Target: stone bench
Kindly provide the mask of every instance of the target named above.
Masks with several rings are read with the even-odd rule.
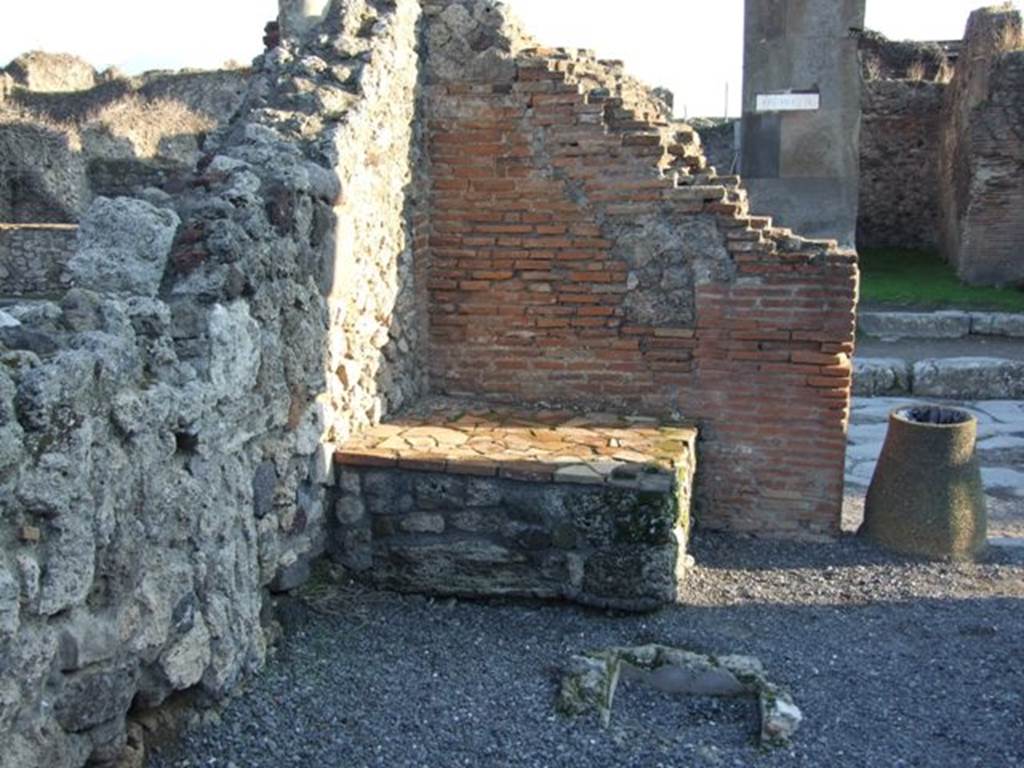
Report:
[[[540,410],[432,397],[405,413],[352,439],[337,452],[338,486],[332,541],[334,557],[373,584],[396,590],[458,596],[520,596],[574,600],[584,604],[628,610],[649,610],[675,600],[680,572],[685,565],[697,434],[694,428],[647,419],[552,410]]]

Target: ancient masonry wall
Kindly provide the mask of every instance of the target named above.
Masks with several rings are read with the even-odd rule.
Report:
[[[211,72],[152,73],[132,78],[112,76],[97,85],[78,70],[85,64],[78,62],[69,81],[88,89],[69,92],[32,91],[28,85],[53,87],[61,82],[60,56],[41,77],[27,78],[0,100],[0,222],[45,223],[78,221],[95,197],[139,193],[147,187],[180,194],[204,150],[206,138],[238,112],[253,74],[246,69]]]
[[[939,248],[965,281],[978,284],[1015,285],[1024,282],[1024,260],[1020,253],[1024,225],[1017,212],[1024,201],[1024,181],[1019,171],[1024,158],[1021,128],[1024,109],[1024,46],[1020,13],[995,7],[972,13],[955,70],[939,45],[889,41],[874,33],[865,33],[860,42],[864,90],[861,147],[861,185],[858,244],[862,247]]]
[[[858,248],[935,249],[939,244],[940,221],[939,194],[939,152],[944,121],[944,109],[947,87],[946,83],[923,80],[889,79],[864,81],[862,104],[863,114],[860,148],[860,194],[857,233]]]
[[[333,442],[416,395],[420,348],[409,268],[410,222],[403,200],[409,178],[418,4],[352,1],[333,4],[325,26],[303,41],[292,40],[259,60],[246,113],[220,133],[185,196],[97,199],[84,217],[68,273],[75,287],[57,301],[10,305],[0,319],[0,634],[0,767],[55,768],[116,764],[126,744],[126,717],[184,695],[198,701],[223,697],[263,663],[271,632],[269,595],[300,584],[324,546]],[[373,182],[359,182],[356,168],[373,168]]]
[[[945,107],[952,66],[943,48],[939,44],[889,40],[879,33],[865,30],[858,38],[862,80],[862,117],[860,151],[860,185],[857,239],[859,248],[881,248],[934,249],[938,247],[941,215],[939,201],[939,153],[946,117]]]
[[[16,297],[52,297],[61,294],[70,287],[67,264],[74,252],[77,235],[77,227],[69,225],[0,225],[0,299]]]
[[[430,316],[432,385],[437,391],[678,416],[699,426],[698,515],[704,527],[792,535],[826,535],[838,532],[857,280],[855,257],[831,244],[803,240],[748,214],[744,193],[735,180],[706,173],[691,136],[646,113],[645,105],[617,92],[613,72],[604,87],[589,87],[574,76],[577,71],[599,72],[601,64],[576,53],[527,49],[500,28],[492,40],[464,40],[483,4],[451,3],[428,9],[428,136],[432,174]],[[680,170],[678,186],[659,169]]]
[[[1003,9],[985,9],[973,12],[968,23],[965,45],[950,91],[946,129],[942,137],[940,160],[941,177],[940,197],[943,220],[941,245],[945,257],[956,265],[961,278],[975,284],[1018,285],[1024,283],[1024,256],[1020,247],[1024,239],[1024,219],[1019,215],[1024,201],[1024,129],[1024,36],[1020,12]]]

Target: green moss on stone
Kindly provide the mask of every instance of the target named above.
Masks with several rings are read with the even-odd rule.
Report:
[[[614,538],[615,543],[634,544],[659,544],[669,541],[679,515],[675,500],[670,494],[640,491],[616,493],[609,501],[610,511],[614,516],[615,527]]]

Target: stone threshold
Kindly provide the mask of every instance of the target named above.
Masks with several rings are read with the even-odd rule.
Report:
[[[968,357],[936,358],[913,362],[900,358],[854,358],[853,393],[858,396],[908,396],[931,397],[964,400],[991,400],[1024,399],[1024,361],[992,357]]]
[[[661,422],[653,418],[485,403],[446,397],[431,397],[380,425],[373,427],[346,442],[336,454],[336,463],[343,466],[388,468],[499,478],[523,481],[615,486],[643,490],[673,490],[681,470],[690,467],[696,446],[697,429],[682,424]]]
[[[858,330],[865,335],[884,340],[919,339],[962,339],[971,336],[992,336],[1010,338],[1024,338],[1024,313],[961,311],[950,310],[930,312],[862,311],[858,317]]]

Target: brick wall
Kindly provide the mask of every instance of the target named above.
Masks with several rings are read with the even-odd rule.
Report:
[[[1020,12],[999,8],[975,11],[968,22],[964,51],[951,86],[947,109],[948,117],[941,147],[942,250],[947,259],[956,265],[961,278],[975,284],[1024,285],[1024,218],[1019,214],[1024,203],[1024,175],[1020,174],[1024,157],[1024,37]]]
[[[735,178],[719,178],[707,170],[688,129],[633,110],[627,93],[576,82],[573,73],[596,63],[565,51],[519,53],[512,68],[497,67],[493,78],[471,83],[436,80],[427,89],[428,148],[431,168],[430,307],[432,385],[436,391],[681,416],[700,426],[698,496],[700,520],[707,527],[791,535],[834,535],[839,527],[857,276],[855,256],[826,243],[805,241],[747,214],[746,196]]]
[[[947,87],[945,83],[923,80],[888,79],[865,81],[863,91],[860,155],[860,181],[857,243],[860,248],[889,248],[934,249],[938,246],[940,224],[939,189],[939,157],[940,139],[944,123],[944,103]]]

